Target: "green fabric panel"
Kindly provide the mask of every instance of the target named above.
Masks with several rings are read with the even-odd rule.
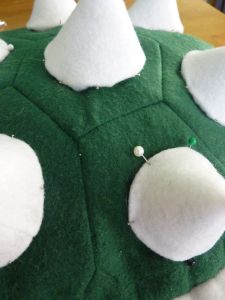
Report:
[[[0,270],[0,299],[13,300],[57,300],[62,299],[75,300],[170,300],[191,290],[191,288],[215,276],[225,265],[224,236],[208,253],[196,258],[196,263],[192,268],[185,263],[172,262],[155,254],[137,239],[127,223],[128,215],[127,203],[130,184],[144,161],[133,156],[133,148],[137,145],[143,145],[148,157],[165,149],[186,145],[189,137],[194,136],[198,138],[197,150],[205,155],[219,170],[225,176],[224,140],[223,135],[225,129],[207,118],[194,102],[187,90],[180,74],[181,58],[191,49],[205,49],[211,46],[189,36],[177,34],[137,29],[140,40],[147,57],[147,63],[140,75],[123,82],[111,88],[92,89],[79,93],[59,83],[46,72],[42,52],[60,28],[41,33],[24,30],[0,33],[0,37],[11,43],[15,43],[16,48],[0,66],[0,132],[16,136],[31,145],[39,157],[44,173],[46,194],[44,222],[40,232],[30,247],[16,262]]]
[[[92,213],[91,217],[92,233],[95,238],[95,252],[96,260],[102,271],[106,270],[114,278],[118,279],[122,299],[139,299],[135,296],[130,294],[130,289],[135,285],[137,295],[141,295],[140,299],[157,300],[170,299],[187,291],[196,284],[214,276],[225,263],[223,240],[220,241],[214,249],[206,254],[196,258],[196,265],[191,268],[184,263],[177,263],[161,258],[149,250],[135,238],[127,223],[127,200],[131,181],[143,163],[142,159],[138,159],[131,153],[136,145],[144,145],[146,156],[150,157],[162,150],[185,145],[189,137],[194,135],[193,131],[174,113],[165,104],[161,103],[137,111],[115,121],[110,122],[100,127],[88,135],[80,139],[80,146],[86,183],[87,199],[89,203],[89,209]],[[197,150],[205,155],[208,159],[216,164],[217,160],[199,139]]]
[[[43,169],[45,184],[45,207],[43,224],[39,233],[25,253],[15,262],[0,270],[0,299],[9,300],[37,300],[44,299],[49,300],[74,299],[74,295],[81,298],[95,271],[95,267],[91,242],[87,212],[80,165],[80,160],[76,143],[69,137],[46,115],[39,110],[13,88],[8,88],[0,92],[0,131],[25,141],[36,151]]]
[[[76,92],[59,83],[46,72],[41,56],[39,63],[33,59],[33,55],[26,58],[21,66],[15,81],[15,87],[35,103],[55,120],[73,136],[76,137],[83,135],[97,127],[101,124],[140,108],[162,100],[161,85],[161,58],[158,44],[151,40],[143,39],[142,43],[145,50],[149,54],[148,63],[145,67],[140,76],[130,79],[119,84],[113,89],[107,88],[103,88],[97,91],[93,88],[81,93]],[[31,72],[35,81],[36,85],[30,85],[30,76]],[[148,81],[151,77],[151,82]]]

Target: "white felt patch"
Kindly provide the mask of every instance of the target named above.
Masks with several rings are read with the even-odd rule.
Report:
[[[32,14],[26,26],[29,29],[38,31],[42,31],[61,25],[65,23],[73,11],[76,6],[76,4],[74,0],[35,0],[33,8]]]
[[[132,21],[135,26],[142,27],[148,29],[156,30],[171,31],[183,33],[184,29],[182,23],[180,19],[178,8],[176,0],[136,0],[134,4],[130,7],[129,12],[130,17]]]
[[[72,15],[54,40],[47,47],[45,53],[46,67],[49,72],[61,82],[78,91],[83,90],[89,87],[110,87],[121,81],[136,75],[141,71],[145,63],[145,56],[142,49],[129,17],[123,0],[94,0],[81,0]]]
[[[1,134],[0,137],[0,267],[3,267],[15,260],[25,251],[30,244],[34,236],[36,236],[40,228],[43,216],[44,193],[43,186],[44,185],[41,167],[34,151],[25,143],[17,139],[6,136]]]
[[[207,115],[214,120],[225,126],[225,47],[216,48],[202,51],[191,51],[184,57],[182,65],[182,74],[187,84],[187,88],[188,88],[193,97],[196,102]]]
[[[145,163],[138,172],[131,186],[129,200],[129,222],[133,231],[142,242],[156,253],[166,258],[176,261],[184,261],[204,253],[214,246],[225,230],[225,180],[217,171],[211,163],[201,154],[187,147],[182,147],[166,150],[156,155],[150,159],[150,165]]]
[[[0,39],[0,62],[1,62],[9,55],[10,51],[12,51],[14,48],[12,44],[7,44],[4,40]]]
[[[191,292],[183,296],[177,298],[174,300],[224,300],[225,298],[225,269],[223,269],[216,277],[192,289]]]

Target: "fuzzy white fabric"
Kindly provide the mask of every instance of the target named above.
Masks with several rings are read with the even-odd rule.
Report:
[[[223,269],[216,277],[192,289],[191,292],[183,296],[177,298],[174,300],[224,300],[225,298],[225,269]]]
[[[187,84],[187,88],[188,88],[193,97],[196,102],[205,113],[211,118],[216,121],[225,126],[225,47],[221,47],[213,49],[201,51],[192,51],[187,54],[184,58],[182,64],[182,74]]]
[[[74,0],[35,0],[32,13],[30,18],[26,26],[29,29],[39,31],[43,31],[60,25],[65,23],[73,11],[76,6],[76,4]]]
[[[1,62],[9,55],[10,51],[12,51],[14,48],[12,44],[7,44],[4,40],[0,39],[0,62]]]
[[[179,12],[176,0],[136,0],[134,4],[130,7],[129,12],[130,17],[132,21],[135,26],[142,27],[148,29],[156,30],[171,31],[183,33],[184,29],[179,14]]]
[[[44,196],[42,171],[38,160],[33,150],[25,143],[17,139],[6,136],[1,134],[0,137],[0,267],[3,267],[18,258],[27,248],[30,244],[33,238],[39,231],[43,216],[43,212]]]
[[[136,75],[141,71],[145,63],[145,56],[142,49],[129,17],[123,0],[81,0],[72,15],[54,40],[47,47],[45,53],[45,62],[47,70],[62,83],[65,84],[78,91],[83,90],[89,87],[110,87],[121,81]]]
[[[225,229],[225,180],[217,171],[211,163],[201,154],[187,147],[183,147],[166,150],[156,155],[150,159],[150,165],[145,163],[136,175],[131,187],[129,199],[129,221],[132,229],[138,238],[148,247],[158,254],[166,258],[176,261],[184,261],[207,252],[219,240]]]

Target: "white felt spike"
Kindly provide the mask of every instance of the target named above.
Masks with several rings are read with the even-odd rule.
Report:
[[[225,298],[225,268],[219,272],[215,278],[211,279],[204,283],[199,285],[191,290],[191,292],[183,296],[179,297],[173,300],[224,300]]]
[[[148,29],[156,30],[171,31],[183,33],[184,29],[182,23],[180,19],[178,8],[176,0],[136,0],[134,4],[130,7],[129,12],[132,21],[135,26],[142,27]]]
[[[0,139],[0,223],[0,268],[5,266],[16,259],[27,249],[33,238],[38,232],[40,228],[43,216],[43,212],[44,196],[42,171],[38,160],[33,150],[25,143],[17,139],[0,134]]]
[[[15,47],[11,44],[7,45],[7,44],[4,40],[0,39],[0,62],[1,62],[9,55],[10,51],[12,51],[14,48]]]
[[[29,29],[39,31],[43,31],[63,24],[66,22],[68,18],[71,14],[76,6],[76,2],[73,0],[35,0],[32,13],[30,18],[26,26]]]
[[[49,44],[45,52],[46,66],[47,70],[59,81],[78,91],[83,90],[89,87],[110,87],[121,81],[137,75],[142,69],[145,63],[145,56],[139,42],[129,17],[123,0],[80,0],[75,10],[56,38]]]
[[[196,102],[205,113],[211,118],[216,121],[225,126],[225,47],[216,48],[202,51],[192,51],[187,54],[184,58],[182,64],[182,74],[187,84],[187,88],[188,88],[193,97]]]
[[[214,167],[204,156],[190,148],[184,147],[166,150],[156,155],[149,160],[150,165],[145,163],[137,174],[132,184],[129,199],[129,222],[133,231],[142,242],[156,253],[166,258],[176,261],[184,261],[204,253],[214,246],[225,230],[225,180],[217,171]]]

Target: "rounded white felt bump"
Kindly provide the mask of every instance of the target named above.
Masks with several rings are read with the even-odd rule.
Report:
[[[225,126],[225,58],[225,47],[216,48],[202,51],[192,51],[187,54],[184,58],[182,64],[182,74],[187,84],[187,87],[196,102],[207,115],[214,120]]]
[[[1,62],[9,55],[10,51],[12,51],[14,49],[13,45],[9,44],[9,46],[4,40],[0,39],[0,62]]]
[[[225,180],[217,171],[211,163],[201,154],[187,147],[182,147],[166,150],[156,155],[150,159],[150,165],[144,164],[137,174],[131,186],[129,198],[129,222],[133,231],[142,242],[156,253],[166,258],[176,261],[184,261],[204,253],[214,246],[225,230]]]
[[[75,10],[67,22],[56,37],[47,47],[45,51],[45,64],[48,71],[59,81],[69,86],[75,90],[80,91],[90,87],[110,87],[121,81],[137,75],[143,68],[146,59],[132,24],[130,20],[123,0],[80,0]]]
[[[31,16],[26,26],[29,29],[38,31],[42,31],[61,25],[65,23],[75,8],[77,3],[73,0],[35,0]]]
[[[215,278],[211,279],[204,283],[199,285],[191,290],[191,292],[183,296],[179,297],[173,300],[224,300],[225,298],[225,269],[222,269],[216,276]]]
[[[0,139],[0,222],[0,267],[3,267],[18,258],[27,248],[30,244],[34,236],[36,236],[41,226],[43,216],[44,194],[44,185],[41,167],[36,155],[29,145],[17,139],[0,134]]]
[[[132,21],[135,26],[142,27],[147,29],[158,30],[169,31],[173,31],[183,33],[184,29],[182,23],[180,19],[178,8],[176,0],[136,0],[129,10],[129,14]]]

